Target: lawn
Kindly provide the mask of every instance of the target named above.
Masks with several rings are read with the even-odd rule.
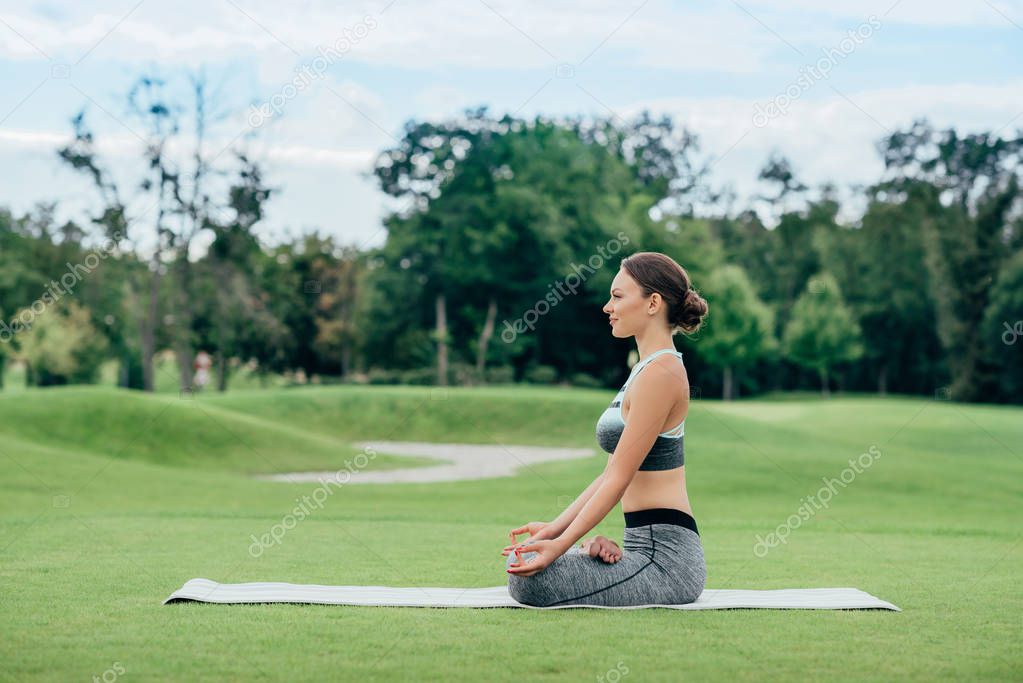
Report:
[[[78,387],[0,392],[0,680],[548,680],[645,681],[839,678],[849,680],[1019,679],[1023,675],[1020,516],[1023,500],[1023,409],[895,397],[693,402],[687,422],[687,480],[708,561],[708,588],[856,587],[899,605],[904,611],[758,611],[435,609],[336,606],[160,604],[187,579],[338,584],[490,586],[506,582],[500,551],[513,525],[555,517],[602,468],[606,457],[595,445],[594,424],[613,392],[562,388],[462,388],[337,386],[239,391],[193,398]],[[366,439],[593,447],[593,458],[523,468],[515,478],[437,484],[344,486],[257,558],[248,553],[252,535],[264,534],[319,484],[285,484],[254,480],[252,473],[339,468],[361,451],[352,443]],[[870,463],[805,522],[789,522],[805,500],[867,452]],[[764,554],[753,552],[759,539],[789,523],[790,536]],[[621,510],[617,507],[593,532],[622,538]],[[378,455],[369,467],[407,466],[411,459]]]

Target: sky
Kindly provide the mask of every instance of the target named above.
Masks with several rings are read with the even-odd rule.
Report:
[[[487,106],[493,115],[613,116],[625,121],[647,110],[695,133],[715,187],[731,187],[741,199],[762,191],[755,177],[773,152],[787,156],[801,181],[814,188],[831,181],[852,198],[857,186],[877,180],[883,171],[876,141],[920,118],[965,132],[994,131],[1006,137],[1023,129],[1023,0],[887,0],[670,2],[665,0],[532,2],[499,0],[323,2],[98,0],[88,3],[0,2],[0,204],[20,214],[41,201],[56,201],[58,218],[82,221],[98,204],[96,189],[60,161],[55,151],[71,138],[71,118],[83,109],[104,163],[125,188],[137,181],[145,130],[129,111],[126,94],[141,74],[158,75],[186,103],[188,77],[202,69],[216,95],[215,119],[204,142],[225,169],[233,167],[232,149],[240,146],[261,162],[274,193],[259,234],[269,242],[316,230],[365,249],[383,243],[382,218],[396,205],[378,189],[370,173],[377,154],[400,141],[405,122],[456,117],[467,108]],[[844,216],[854,221],[857,202],[849,199]],[[187,145],[171,151],[185,158]]]

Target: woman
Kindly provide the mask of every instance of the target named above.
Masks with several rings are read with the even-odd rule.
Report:
[[[687,272],[669,256],[654,252],[640,252],[625,258],[611,285],[609,302],[603,307],[615,338],[635,337],[640,357],[628,379],[597,423],[597,441],[611,456],[604,470],[553,523],[533,522],[510,532],[512,544],[504,549],[511,596],[520,603],[536,606],[583,605],[620,606],[655,604],[683,604],[695,601],[705,588],[706,568],[701,541],[685,488],[683,436],[689,401],[689,387],[685,369],[671,339],[676,331],[695,332],[708,310],[707,302],[692,288]],[[600,535],[577,547],[576,542],[599,523],[621,499],[625,519],[624,550]],[[516,535],[530,533],[526,542],[516,545]]]

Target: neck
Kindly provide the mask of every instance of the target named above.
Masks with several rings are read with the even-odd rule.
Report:
[[[650,334],[643,338],[637,337],[637,349],[641,360],[645,359],[651,354],[659,350],[667,348],[675,350],[671,335],[666,333]]]

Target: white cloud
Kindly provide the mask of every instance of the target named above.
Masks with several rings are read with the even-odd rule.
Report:
[[[651,0],[636,7],[613,2],[512,3],[506,0],[415,3],[399,0],[388,6],[384,0],[348,4],[343,8],[326,0],[303,3],[301,7],[264,0],[236,0],[214,3],[187,0],[176,4],[146,3],[133,10],[134,3],[104,1],[63,10],[67,13],[31,12],[16,4],[4,12],[5,21],[25,39],[13,35],[0,46],[0,53],[16,59],[38,59],[37,47],[59,61],[73,61],[98,44],[94,53],[110,59],[171,61],[192,64],[201,59],[255,56],[277,62],[313,52],[317,46],[332,43],[370,16],[378,25],[354,45],[349,58],[375,64],[417,69],[450,66],[469,68],[545,68],[559,62],[577,63],[605,41],[599,51],[625,53],[632,64],[687,71],[696,70],[751,72],[782,44],[761,23],[789,41],[817,43],[825,32],[847,23],[852,27],[874,14],[884,22],[924,26],[1001,27],[1023,24],[1023,0],[988,2],[930,2],[926,0],[872,0],[867,4],[852,0],[820,4],[814,0],[760,0],[681,7],[665,0]]]
[[[290,4],[233,1],[222,3],[145,3],[133,12],[119,3],[100,3],[103,8],[90,15],[77,7],[78,16],[31,15],[14,9],[4,19],[27,39],[5,41],[0,53],[16,59],[38,59],[34,44],[57,61],[72,62],[99,43],[94,54],[125,61],[150,60],[194,64],[197,60],[246,55],[275,61],[299,59],[291,50],[311,55],[317,46],[332,44],[369,18],[376,24],[363,39],[354,42],[349,59],[373,64],[416,69],[449,66],[468,68],[552,68],[558,62],[577,63],[600,46],[600,52],[625,51],[634,64],[686,70],[751,71],[772,46],[771,37],[732,8],[717,11],[681,9],[664,0],[650,0],[631,16],[632,9],[616,3],[517,4],[499,1],[414,3],[398,0],[381,15],[382,2],[363,3],[340,12],[335,3],[313,2],[298,10]],[[744,50],[734,50],[736,40],[744,45]]]
[[[813,0],[743,0],[741,4],[754,15],[761,13],[765,21],[768,16],[786,16],[794,19],[800,16],[824,16],[842,20],[861,21],[871,13],[888,22],[924,26],[981,27],[1002,27],[1010,25],[1000,12],[1018,23],[1023,23],[1023,3],[1019,0],[996,0],[992,2],[993,8],[985,2],[957,2],[950,0],[936,2],[932,0],[867,0],[833,0],[824,4]]]

